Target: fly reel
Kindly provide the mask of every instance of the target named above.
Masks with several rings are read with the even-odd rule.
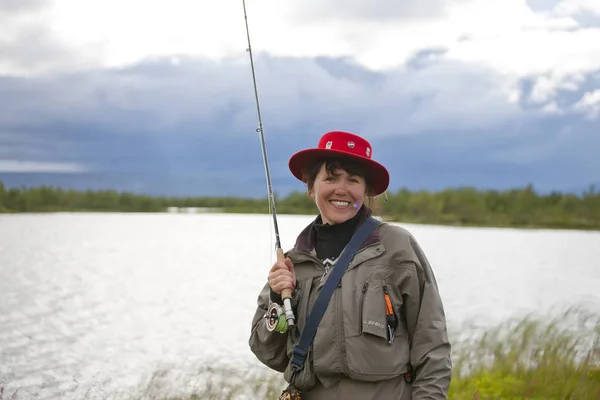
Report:
[[[285,333],[287,331],[288,325],[283,307],[276,303],[271,303],[265,316],[266,324],[268,331],[276,331],[281,333]]]

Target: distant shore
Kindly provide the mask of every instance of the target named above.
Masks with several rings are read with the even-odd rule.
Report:
[[[558,193],[538,194],[531,185],[524,188],[501,191],[476,189],[467,187],[454,188],[436,192],[400,190],[394,193],[388,192],[387,197],[380,196],[374,206],[375,213],[391,222],[468,227],[493,227],[510,228],[600,230],[600,194],[593,185],[583,194]],[[0,180],[0,213],[77,212],[125,212],[220,213],[255,213],[266,214],[270,212],[268,198],[206,197],[165,197],[144,195],[110,190],[78,191],[46,186],[24,188],[6,188]],[[275,197],[277,214],[316,215],[317,209],[305,192],[294,192],[285,197]]]

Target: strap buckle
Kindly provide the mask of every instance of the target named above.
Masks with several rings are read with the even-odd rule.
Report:
[[[297,345],[293,347],[293,348],[291,360],[291,364],[292,364],[294,370],[298,370],[301,369],[304,363],[307,354],[307,350],[302,348]]]

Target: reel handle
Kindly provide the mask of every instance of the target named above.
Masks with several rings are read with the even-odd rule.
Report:
[[[295,318],[293,313],[291,304],[292,290],[290,289],[285,289],[281,292],[281,296],[284,303],[284,309],[288,325],[288,328],[295,329]],[[277,259],[280,263],[285,261],[285,257],[283,249],[280,246],[277,250]]]

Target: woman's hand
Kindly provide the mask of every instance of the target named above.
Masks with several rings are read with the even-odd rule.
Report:
[[[268,277],[268,281],[271,288],[275,293],[280,294],[285,289],[289,289],[293,291],[295,284],[296,279],[293,265],[290,259],[286,257],[285,262],[275,262],[270,270]]]

